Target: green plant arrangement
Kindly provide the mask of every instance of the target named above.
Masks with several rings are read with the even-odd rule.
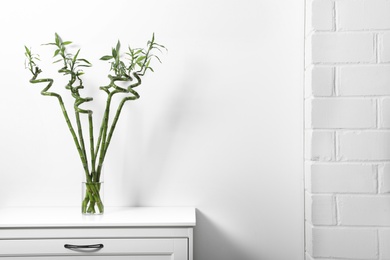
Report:
[[[83,67],[91,67],[92,65],[89,61],[79,56],[80,49],[74,54],[68,51],[71,41],[63,41],[60,36],[56,33],[54,42],[44,45],[54,46],[55,48],[53,57],[59,58],[52,63],[62,63],[61,68],[57,71],[61,74],[69,78],[69,80],[65,87],[74,100],[73,106],[75,114],[73,121],[70,118],[61,95],[50,90],[54,82],[53,78],[40,78],[41,69],[37,64],[40,60],[39,55],[33,53],[31,49],[25,46],[26,68],[31,72],[32,76],[29,83],[36,84],[42,83],[46,85],[41,92],[42,95],[49,96],[57,98],[67,125],[70,131],[80,157],[85,175],[85,196],[82,201],[82,213],[87,214],[104,213],[104,205],[100,195],[101,187],[101,177],[103,164],[115,129],[122,110],[124,105],[128,101],[138,99],[140,96],[134,89],[142,84],[141,78],[149,70],[153,72],[153,68],[150,66],[153,59],[157,60],[161,63],[160,58],[154,53],[157,51],[167,50],[164,46],[155,42],[154,33],[145,48],[131,48],[129,45],[126,53],[121,53],[121,44],[119,39],[116,46],[111,49],[111,53],[100,58],[101,60],[110,62],[110,69],[108,75],[109,83],[105,86],[101,86],[100,90],[104,91],[107,95],[103,116],[102,117],[97,140],[95,139],[94,128],[93,111],[79,107],[79,106],[94,99],[91,97],[83,97],[80,92],[84,87],[82,79],[82,75],[84,74]],[[88,118],[88,128],[89,144],[85,141],[83,127],[81,120],[82,114]],[[112,105],[113,95],[120,94],[124,95],[113,112]]]

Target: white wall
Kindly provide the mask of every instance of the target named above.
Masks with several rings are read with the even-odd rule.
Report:
[[[106,165],[106,206],[193,206],[198,208],[198,223],[195,233],[195,259],[200,260],[242,259],[281,260],[303,260],[303,98],[303,1],[278,0],[205,1],[74,1],[22,1],[14,0],[0,4],[0,12],[2,93],[0,97],[0,134],[3,138],[0,147],[0,206],[78,206],[80,202],[81,165],[56,100],[39,95],[40,87],[28,83],[30,75],[23,68],[24,43],[48,58],[53,53],[40,45],[53,40],[54,32],[58,32],[65,40],[72,40],[82,48],[81,54],[95,65],[87,72],[84,82],[87,87],[95,88],[106,83],[107,67],[97,59],[106,54],[119,38],[123,45],[142,46],[155,31],[158,42],[168,46],[169,52],[160,56],[164,63],[154,65],[156,73],[147,75],[140,89],[141,99],[126,106],[112,143]],[[53,70],[48,69],[46,75],[50,76]]]
[[[363,0],[346,1],[330,0],[309,0],[307,8],[307,24],[306,109],[307,114],[306,123],[307,148],[306,159],[306,187],[307,259],[390,259],[390,188],[390,121],[390,51],[389,38],[390,20],[388,15],[390,8],[390,2],[386,0],[367,1]]]

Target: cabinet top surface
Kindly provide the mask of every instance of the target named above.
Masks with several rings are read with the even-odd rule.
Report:
[[[79,207],[10,207],[8,208],[0,208],[0,228],[23,228],[46,227],[130,227],[193,227],[196,223],[195,208],[189,207],[106,207],[103,215],[83,215]]]

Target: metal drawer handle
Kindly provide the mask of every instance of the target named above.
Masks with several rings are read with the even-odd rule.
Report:
[[[77,245],[65,244],[64,247],[68,249],[101,249],[105,246],[102,244],[85,245]]]

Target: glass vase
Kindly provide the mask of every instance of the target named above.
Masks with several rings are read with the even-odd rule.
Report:
[[[103,214],[104,212],[104,182],[82,182],[82,213],[90,215],[91,214]]]

